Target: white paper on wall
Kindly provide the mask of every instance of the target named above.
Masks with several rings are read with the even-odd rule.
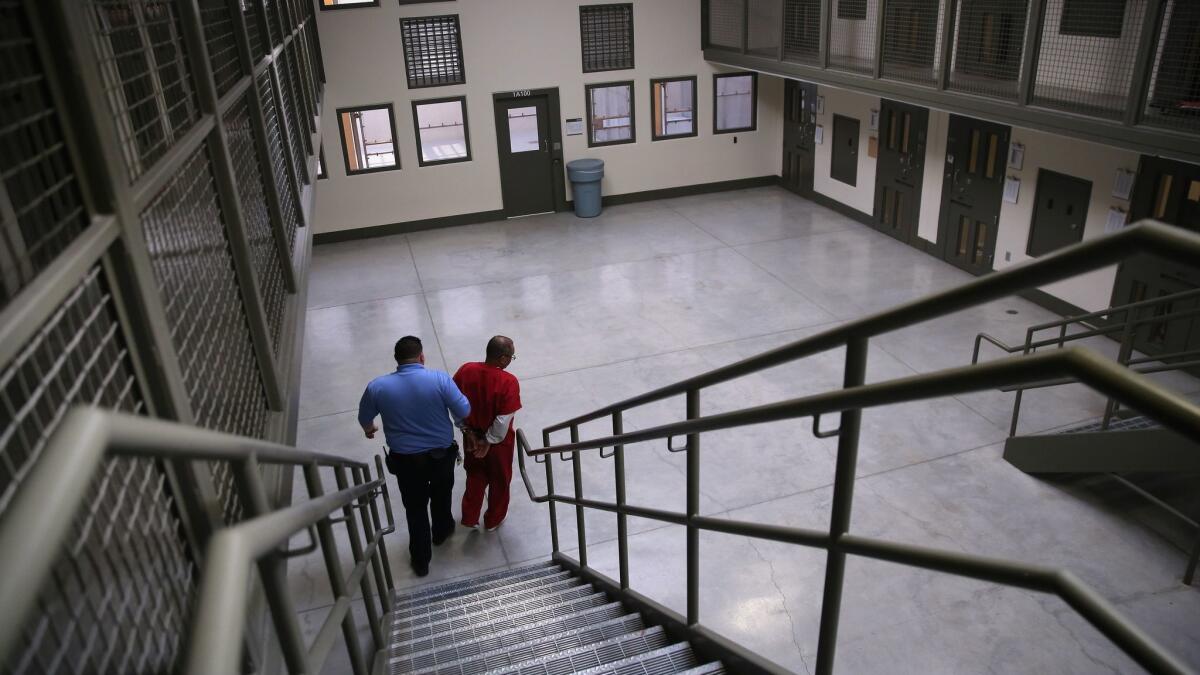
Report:
[[[1023,159],[1025,150],[1023,144],[1019,143],[1010,144],[1008,164],[1009,167],[1016,170],[1021,170],[1023,166]]]
[[[1130,199],[1135,177],[1135,173],[1124,169],[1118,169],[1116,173],[1112,192],[1112,196],[1119,199],[1126,200]]]
[[[580,135],[584,133],[584,122],[582,118],[571,118],[565,120],[566,131],[566,135]]]
[[[1016,204],[1018,200],[1021,179],[1009,175],[1005,180],[1003,192],[1003,201],[1009,203]]]
[[[814,144],[823,144],[823,125],[816,125],[814,132]]]
[[[1105,233],[1113,233],[1118,231],[1125,227],[1127,216],[1126,212],[1118,207],[1111,207],[1108,212],[1105,228]]]

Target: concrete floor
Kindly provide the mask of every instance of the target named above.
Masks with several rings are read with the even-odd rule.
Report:
[[[968,274],[779,188],[764,188],[612,207],[591,221],[558,214],[316,247],[311,275],[299,436],[301,446],[369,459],[381,443],[364,440],[355,423],[356,403],[367,380],[392,369],[391,344],[408,332],[425,339],[429,367],[449,369],[481,357],[486,338],[498,332],[515,338],[524,405],[516,420],[536,444],[542,427],[611,402],[748,356],[874,311],[967,281]],[[989,392],[865,411],[852,529],[859,534],[1068,568],[1168,646],[1200,668],[1200,589],[1180,585],[1186,553],[1143,521],[1158,516],[1099,478],[1051,482],[1027,476],[1001,460],[1013,395]],[[852,559],[848,567],[837,660],[839,672],[938,673],[1137,672],[1137,668],[1057,598],[878,562]],[[817,551],[731,536],[702,534],[702,623],[795,671],[808,672],[814,663],[825,556]],[[807,419],[704,435],[701,511],[722,517],[825,529],[828,525],[836,441],[814,439]],[[1011,298],[873,340],[867,380],[876,381],[969,363],[974,335],[981,330],[1016,343],[1029,325],[1057,317],[1024,300]],[[548,509],[530,502],[516,477],[513,503],[507,523],[496,533],[461,532],[435,553],[430,577],[418,581],[408,570],[404,528],[387,542],[398,587],[410,587],[549,557]],[[704,393],[704,414],[839,387],[843,357],[839,350],[729,383]],[[683,528],[630,519],[632,587],[682,612],[685,604]],[[628,501],[641,506],[684,509],[684,459],[657,442],[627,447]],[[1041,431],[1096,417],[1103,412],[1104,399],[1075,385],[1026,394],[1021,432]],[[331,602],[323,564],[310,555],[290,563],[303,627],[313,635]],[[616,578],[615,516],[588,514],[589,563]],[[612,462],[589,453],[584,462],[584,495],[613,498]],[[682,397],[627,414],[626,430],[684,418]],[[558,521],[564,549],[577,547],[573,513],[562,509]],[[1170,374],[1160,380],[1185,393],[1200,392],[1200,382]],[[569,464],[558,464],[558,489],[571,491]],[[603,423],[583,428],[584,438],[607,432]],[[1089,345],[1112,355],[1116,345],[1102,340]]]

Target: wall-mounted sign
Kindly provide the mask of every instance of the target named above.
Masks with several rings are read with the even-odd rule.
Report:
[[[1118,207],[1111,207],[1108,212],[1105,228],[1105,233],[1113,233],[1118,231],[1125,227],[1127,219],[1127,215],[1125,211]]]
[[[576,135],[580,135],[584,133],[584,122],[582,118],[570,118],[565,120],[566,135],[571,136]]]
[[[816,100],[816,114],[824,114],[824,97],[819,95]]]
[[[527,97],[531,95],[531,90],[527,89],[521,90],[515,90],[511,92],[511,96],[519,98],[520,97]]]
[[[870,136],[868,139],[868,157],[874,158],[878,158],[878,141],[876,136]]]
[[[814,130],[814,144],[823,144],[823,125],[817,125]]]
[[[1019,196],[1020,183],[1020,179],[1013,176],[1008,176],[1005,181],[1003,192],[1003,201],[1009,203],[1016,204]]]
[[[878,131],[879,125],[879,110],[875,109],[871,109],[869,117],[869,131]]]
[[[1009,167],[1016,170],[1021,170],[1023,166],[1023,161],[1025,149],[1023,144],[1014,142],[1010,144],[1008,163]]]
[[[1126,200],[1130,199],[1135,177],[1135,173],[1124,169],[1118,169],[1114,181],[1112,196],[1119,199]]]

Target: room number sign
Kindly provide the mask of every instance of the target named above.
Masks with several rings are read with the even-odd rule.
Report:
[[[531,95],[531,90],[527,89],[520,90],[515,90],[510,93],[514,97],[527,97]]]

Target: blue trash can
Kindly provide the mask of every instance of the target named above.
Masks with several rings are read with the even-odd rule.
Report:
[[[588,158],[575,160],[567,163],[568,179],[571,181],[575,216],[587,218],[598,216],[601,211],[601,180],[604,174],[604,160]]]

